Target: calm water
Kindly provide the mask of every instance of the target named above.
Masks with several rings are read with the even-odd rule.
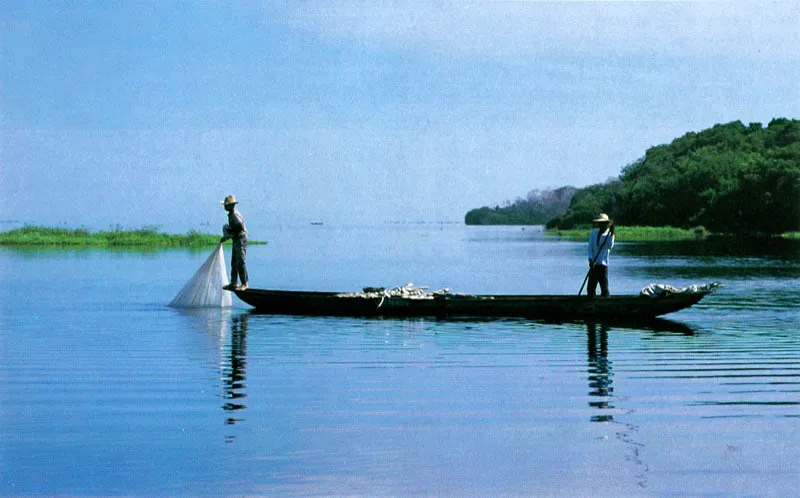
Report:
[[[726,286],[694,307],[646,329],[579,323],[542,323],[525,320],[481,321],[394,320],[252,315],[242,304],[231,310],[182,311],[165,307],[211,251],[34,251],[0,249],[2,325],[0,351],[0,495],[253,495],[626,495],[671,496],[794,495],[800,485],[800,244],[711,242],[684,244],[618,244],[612,255],[611,285],[613,293],[634,293],[651,281],[679,285],[720,281]],[[365,286],[423,285],[475,293],[576,293],[586,271],[584,245],[545,238],[535,229],[389,224],[370,228],[304,227],[262,229],[254,237],[271,241],[268,246],[252,246],[248,255],[252,286],[259,287],[353,291]]]

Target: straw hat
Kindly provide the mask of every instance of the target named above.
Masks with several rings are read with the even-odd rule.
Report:
[[[225,205],[234,205],[238,203],[238,202],[233,194],[226,196],[224,200],[219,202],[222,204]]]
[[[597,219],[592,220],[595,223],[604,223],[602,222],[609,223],[610,221],[608,215],[604,213],[600,213],[600,214]]]

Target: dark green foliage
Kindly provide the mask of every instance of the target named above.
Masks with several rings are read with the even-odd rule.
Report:
[[[483,207],[469,211],[465,217],[465,224],[470,225],[540,225],[545,223],[550,219],[566,212],[575,191],[575,187],[562,187],[554,190],[534,190],[528,193],[526,199],[519,199],[503,207],[498,206],[494,208]]]
[[[574,194],[572,201],[567,212],[547,222],[547,228],[557,227],[563,229],[571,229],[575,227],[590,224],[592,219],[596,218],[600,212],[615,212],[619,204],[619,200],[622,189],[622,183],[618,180],[612,180],[604,184],[593,185],[579,190]]]
[[[705,227],[712,232],[735,233],[779,233],[800,230],[800,120],[775,119],[764,129],[758,122],[745,126],[739,121],[713,127],[698,133],[688,133],[670,143],[649,148],[644,157],[625,167],[617,180],[584,188],[576,192],[567,213],[548,222],[548,227],[571,228],[577,224],[585,224],[600,212],[606,212],[620,224],[646,226]]]

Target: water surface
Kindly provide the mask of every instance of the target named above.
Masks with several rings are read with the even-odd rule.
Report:
[[[725,287],[696,306],[646,326],[499,320],[366,319],[258,315],[241,304],[230,310],[178,310],[165,307],[204,260],[210,251],[0,250],[0,269],[3,279],[0,348],[0,492],[4,495],[312,494],[405,495],[792,495],[800,482],[800,316],[798,243],[784,241],[762,245],[740,242],[620,244],[612,252],[611,286],[614,293],[634,293],[652,281],[680,285],[721,281]],[[455,225],[381,225],[374,227],[276,227],[257,234],[271,244],[251,247],[248,256],[252,285],[273,288],[353,291],[365,286],[421,285],[477,293],[576,293],[587,269],[584,244],[549,239],[533,227],[466,227]]]

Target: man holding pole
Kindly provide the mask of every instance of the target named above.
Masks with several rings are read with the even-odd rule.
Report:
[[[587,294],[590,298],[595,296],[598,282],[601,289],[601,296],[605,297],[609,295],[608,283],[608,265],[610,252],[614,245],[614,224],[605,213],[601,213],[598,218],[593,220],[595,227],[590,234],[588,244],[588,251],[589,265]]]

